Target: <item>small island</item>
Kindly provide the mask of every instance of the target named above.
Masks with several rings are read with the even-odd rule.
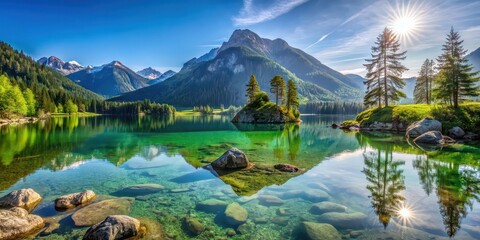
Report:
[[[283,78],[277,75],[271,79],[270,84],[271,86],[270,91],[275,97],[275,103],[271,102],[267,93],[260,90],[260,86],[257,81],[255,76],[252,74],[247,85],[247,104],[233,117],[232,122],[235,123],[279,123],[300,122],[300,113],[297,108],[299,104],[296,85],[293,80],[288,80],[286,92],[285,89],[285,82]]]

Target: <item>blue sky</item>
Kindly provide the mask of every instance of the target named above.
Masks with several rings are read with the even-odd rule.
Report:
[[[283,38],[291,45],[301,49],[314,56],[327,65],[342,72],[364,74],[363,59],[368,58],[371,46],[384,27],[394,27],[398,19],[410,19],[408,34],[401,37],[402,48],[408,51],[405,65],[410,69],[405,75],[414,76],[425,58],[434,58],[439,55],[446,34],[452,25],[462,35],[466,49],[473,51],[480,46],[480,0],[452,0],[448,1],[432,0],[413,1],[395,0],[268,0],[208,0],[164,1],[142,0],[133,1],[119,0],[42,0],[0,0],[0,40],[7,42],[37,59],[43,56],[55,55],[66,61],[75,60],[84,65],[100,65],[116,59],[135,70],[151,66],[163,71],[170,69],[179,70],[183,63],[195,56],[199,56],[226,41],[235,29],[250,29],[264,38]]]

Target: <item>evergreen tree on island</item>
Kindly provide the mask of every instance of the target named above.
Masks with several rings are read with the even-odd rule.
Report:
[[[367,85],[367,91],[364,100],[365,104],[370,106],[378,102],[380,108],[382,97],[386,108],[389,106],[389,101],[398,101],[402,97],[406,97],[405,93],[399,90],[405,86],[405,82],[402,78],[402,73],[408,69],[400,63],[405,60],[406,51],[400,52],[400,44],[395,34],[390,29],[385,28],[383,32],[378,36],[374,46],[372,48],[372,58],[365,60],[368,62],[365,65],[367,72],[365,84]]]
[[[283,77],[276,75],[271,79],[270,84],[271,85],[270,92],[274,94],[275,98],[275,102],[278,107],[279,105],[279,99],[281,103],[284,104],[285,100],[285,82],[283,78]]]
[[[254,100],[256,94],[260,93],[260,87],[258,83],[254,74],[252,74],[248,83],[246,86],[247,86],[247,95],[246,93],[247,99],[247,103],[252,103]]]
[[[299,105],[297,90],[297,88],[295,83],[293,80],[289,80],[287,86],[287,102],[286,106],[287,108],[287,112],[290,112],[291,108],[297,109]]]
[[[419,76],[417,78],[415,87],[414,92],[414,99],[415,103],[422,103],[431,104],[432,100],[432,84],[434,77],[434,61],[432,60],[426,59],[421,68],[419,72]]]
[[[442,48],[443,52],[437,59],[439,65],[440,73],[437,78],[436,86],[434,90],[437,97],[454,106],[454,108],[458,108],[460,101],[464,100],[465,97],[472,96],[478,96],[479,87],[475,85],[480,79],[479,77],[475,77],[479,72],[473,72],[473,66],[469,64],[466,55],[467,51],[462,48],[463,40],[460,39],[460,34],[454,31],[453,26],[450,32],[447,36],[446,41]]]

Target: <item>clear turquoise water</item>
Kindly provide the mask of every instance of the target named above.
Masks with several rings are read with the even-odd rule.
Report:
[[[13,190],[29,187],[34,189],[45,198],[33,213],[46,218],[61,214],[53,209],[53,200],[60,195],[91,189],[101,196],[97,200],[113,197],[113,193],[127,186],[146,183],[157,183],[166,187],[161,192],[138,197],[133,204],[130,216],[153,221],[162,224],[165,234],[175,239],[223,239],[306,239],[301,230],[301,221],[324,222],[322,218],[308,211],[319,200],[305,195],[320,190],[327,192],[331,201],[344,205],[349,213],[358,212],[365,214],[367,218],[348,226],[335,225],[343,238],[368,239],[480,239],[480,151],[478,142],[467,145],[458,144],[435,151],[425,152],[403,140],[403,136],[379,133],[373,134],[349,133],[327,127],[334,122],[338,123],[352,116],[303,116],[301,125],[232,125],[228,117],[212,116],[199,117],[187,116],[172,119],[144,118],[119,118],[102,116],[85,118],[57,118],[29,125],[4,127],[0,129],[0,197]],[[230,202],[239,202],[249,213],[247,224],[232,237],[227,237],[227,229],[236,228],[225,223],[222,213],[205,212],[196,208],[197,203],[209,199],[218,199]],[[256,166],[251,169],[216,177],[201,167],[214,160],[231,146],[242,149]],[[88,229],[75,227],[68,216],[60,221],[60,227],[49,235],[37,235],[38,239],[78,239]],[[181,223],[184,216],[194,216],[208,228],[198,236],[190,235]],[[280,173],[273,170],[273,165],[279,163],[291,163],[303,169],[298,173]],[[256,198],[265,195],[277,196],[285,201],[281,206],[267,206]],[[280,208],[288,210],[283,214],[278,213]],[[306,192],[291,196],[294,191]],[[182,189],[186,191],[175,192],[171,190]]]

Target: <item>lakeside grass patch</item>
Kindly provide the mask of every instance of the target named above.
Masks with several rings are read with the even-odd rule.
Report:
[[[468,131],[476,131],[480,130],[480,102],[466,102],[468,103],[463,103],[456,109],[447,105],[435,104],[431,105],[423,104],[414,104],[390,106],[379,109],[380,108],[374,108],[368,109],[358,114],[355,120],[356,121],[363,126],[378,122],[390,123],[395,122],[400,122],[407,126],[414,122],[428,117],[438,120],[443,123],[443,128],[445,131],[455,126],[459,126]]]

